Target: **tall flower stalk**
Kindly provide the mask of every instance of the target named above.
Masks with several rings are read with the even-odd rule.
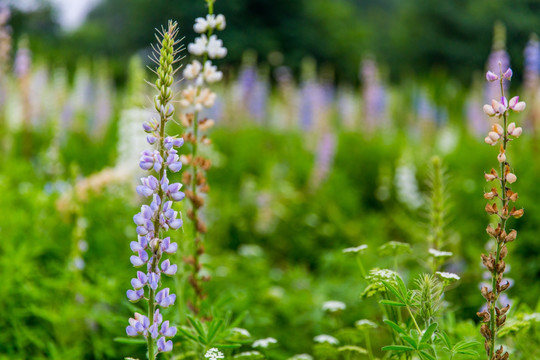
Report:
[[[205,0],[208,7],[208,15],[204,18],[200,17],[195,20],[194,29],[200,36],[196,38],[194,42],[188,45],[188,50],[195,58],[186,68],[183,73],[184,78],[193,82],[182,93],[180,104],[184,111],[182,118],[183,125],[189,129],[183,138],[191,144],[191,154],[182,158],[183,162],[191,166],[192,171],[183,173],[183,182],[190,188],[185,192],[192,205],[187,214],[193,223],[194,250],[192,255],[184,259],[193,268],[189,277],[189,282],[194,291],[194,298],[187,303],[195,315],[199,313],[202,300],[206,297],[201,282],[210,280],[208,276],[201,276],[201,268],[200,257],[205,251],[202,242],[202,235],[206,233],[207,227],[201,215],[201,211],[205,201],[203,194],[209,191],[205,172],[211,167],[211,161],[199,154],[199,145],[210,145],[210,140],[204,132],[213,126],[215,121],[204,116],[203,109],[213,107],[217,95],[209,89],[208,85],[220,81],[223,75],[212,62],[212,60],[225,57],[228,51],[214,32],[216,30],[223,30],[226,25],[225,17],[220,14],[215,16],[213,7],[215,0]]]
[[[137,277],[131,280],[132,290],[127,290],[127,296],[130,301],[137,302],[142,299],[148,301],[147,316],[137,313],[130,319],[126,331],[128,336],[143,336],[147,339],[148,359],[154,360],[158,353],[172,351],[172,341],[166,339],[175,335],[178,329],[169,325],[169,320],[164,321],[159,309],[167,308],[175,303],[176,295],[170,293],[169,288],[160,289],[162,275],[173,276],[177,270],[177,265],[172,265],[169,259],[163,260],[165,254],[174,254],[178,247],[177,243],[171,243],[170,237],[165,237],[165,231],[182,227],[182,220],[178,216],[178,212],[173,209],[173,203],[184,199],[184,194],[180,191],[182,183],[169,183],[166,171],[178,172],[182,166],[175,148],[183,145],[184,139],[166,135],[165,130],[166,125],[172,118],[174,110],[172,103],[173,93],[171,89],[174,74],[179,69],[173,70],[174,64],[179,61],[178,55],[182,48],[177,46],[179,42],[176,38],[178,33],[177,23],[169,21],[168,27],[159,32],[158,43],[151,58],[157,65],[155,71],[157,78],[154,87],[158,93],[154,98],[154,106],[159,118],[143,123],[143,130],[148,133],[147,142],[154,146],[153,150],[146,150],[141,153],[139,166],[144,170],[152,171],[156,174],[141,178],[142,185],[136,187],[137,193],[143,196],[152,198],[150,205],[142,205],[141,211],[134,216],[134,221],[137,226],[138,241],[131,242],[131,249],[137,254],[130,257],[134,266],[143,270],[137,272]]]
[[[486,182],[497,181],[499,186],[484,194],[484,198],[489,201],[485,208],[487,213],[498,217],[497,227],[493,228],[490,224],[486,229],[487,233],[496,241],[495,249],[487,255],[482,254],[482,260],[484,265],[491,274],[492,282],[490,290],[487,286],[482,287],[481,292],[487,303],[487,309],[477,314],[482,320],[481,332],[485,339],[485,348],[488,360],[506,360],[509,356],[502,346],[496,350],[496,338],[498,330],[505,324],[506,318],[510,305],[498,304],[499,297],[511,284],[507,281],[503,283],[503,275],[506,265],[504,258],[508,255],[507,243],[514,241],[517,234],[516,230],[506,231],[507,220],[512,217],[519,218],[524,214],[523,209],[517,210],[514,205],[510,210],[511,203],[517,200],[518,194],[509,187],[518,179],[512,171],[506,153],[509,142],[519,137],[522,132],[522,128],[513,123],[508,124],[510,110],[517,112],[523,111],[526,106],[525,102],[519,102],[519,96],[514,97],[508,101],[505,96],[505,88],[503,84],[506,80],[510,81],[512,76],[512,70],[509,68],[504,71],[501,63],[499,61],[499,75],[488,70],[486,77],[489,82],[499,81],[501,96],[501,101],[492,100],[491,104],[484,105],[483,111],[491,117],[495,117],[503,123],[495,122],[484,141],[493,146],[501,144],[497,158],[500,165],[499,172],[493,168],[485,176]]]

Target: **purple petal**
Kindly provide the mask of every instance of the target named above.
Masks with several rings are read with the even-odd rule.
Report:
[[[174,201],[180,201],[184,199],[185,197],[185,193],[183,192],[178,191],[178,192],[171,193],[170,196]]]
[[[133,255],[130,258],[130,260],[133,265],[133,266],[138,267],[142,266],[145,263],[140,257]]]
[[[142,245],[137,241],[133,241],[130,243],[130,247],[133,252],[138,252],[138,251],[143,249]]]
[[[170,222],[169,223],[170,228],[175,229],[175,230],[181,227],[183,223],[181,219],[176,219]]]
[[[144,290],[142,289],[134,291],[135,290],[129,290],[127,291],[127,295],[128,299],[132,302],[136,302],[141,299],[144,295]]]
[[[173,172],[178,172],[182,167],[182,163],[180,162],[174,162],[170,164],[169,165],[169,169]]]
[[[130,326],[128,326],[127,325],[126,330],[127,335],[133,337],[138,335],[138,334],[134,327]]]

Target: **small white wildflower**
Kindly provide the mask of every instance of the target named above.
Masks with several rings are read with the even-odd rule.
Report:
[[[248,330],[242,328],[238,328],[234,327],[236,328],[232,328],[232,332],[238,334],[239,334],[245,337],[251,337],[251,335]]]
[[[322,308],[325,311],[332,312],[336,312],[341,311],[346,309],[346,304],[340,301],[333,300],[331,301],[327,301],[323,303]]]
[[[217,30],[224,30],[226,26],[226,20],[223,14],[218,14],[215,19],[215,26]]]
[[[377,324],[367,319],[362,319],[357,321],[356,320],[355,325],[356,327],[361,329],[376,328],[378,327]]]
[[[287,360],[312,360],[314,359],[311,355],[307,354],[297,354]]]
[[[397,274],[394,271],[386,269],[382,269],[378,270],[372,271],[372,275],[376,276],[385,280],[394,280]]]
[[[323,334],[319,335],[314,337],[314,341],[318,343],[328,343],[334,345],[340,344],[339,343],[339,341],[334,337],[329,335]]]
[[[201,17],[195,18],[194,31],[198,33],[203,33],[207,31],[208,29],[208,24],[207,20]]]
[[[196,78],[199,74],[202,69],[202,66],[200,62],[196,60],[195,59],[192,63],[187,65],[183,72],[183,76],[187,79],[191,80]]]
[[[263,356],[260,352],[256,351],[246,351],[248,352],[243,352],[235,355],[234,358],[235,359],[239,359],[248,358],[252,359],[253,358],[263,358]]]
[[[266,348],[271,344],[276,344],[277,342],[277,340],[273,338],[269,337],[270,338],[260,339],[255,341],[252,345],[252,347],[257,348],[257,347]]]
[[[208,54],[209,58],[213,59],[216,58],[222,58],[226,56],[227,54],[227,50],[224,46],[223,48],[223,44],[222,40],[218,39],[216,35],[211,35],[208,41],[206,50]]]
[[[343,253],[363,253],[364,250],[368,248],[368,245],[363,244],[356,247],[345,248],[343,251]]]
[[[446,280],[455,281],[460,280],[460,278],[457,274],[446,272],[436,272],[437,275]]]
[[[452,252],[442,251],[436,250],[438,249],[430,249],[428,250],[431,255],[435,257],[450,257],[454,254]]]
[[[203,34],[195,39],[194,43],[192,43],[188,44],[188,50],[192,55],[199,56],[203,55],[205,53],[208,42],[207,36]]]
[[[212,64],[209,60],[205,63],[203,72],[206,82],[211,83],[217,82],[221,80],[223,75],[222,71],[217,71],[217,67],[213,65]]]
[[[208,350],[205,355],[205,358],[212,360],[223,359],[225,358],[223,353],[222,353],[216,348],[212,348]]]

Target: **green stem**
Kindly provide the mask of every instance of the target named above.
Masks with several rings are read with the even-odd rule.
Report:
[[[372,350],[370,338],[369,333],[369,331],[365,330],[364,329],[364,333],[366,341],[366,347],[368,351],[368,355],[369,359],[373,360],[374,359]]]
[[[421,336],[422,332],[412,312],[410,309],[409,305],[406,305],[406,307],[414,323],[416,328]]]

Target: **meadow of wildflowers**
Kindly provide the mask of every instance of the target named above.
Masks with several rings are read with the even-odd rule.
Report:
[[[49,65],[34,52],[29,38],[12,36],[10,8],[0,5],[0,210],[0,359],[266,359],[325,360],[540,359],[540,268],[537,236],[540,225],[539,99],[540,43],[535,33],[523,39],[524,64],[515,64],[506,50],[506,30],[502,21],[494,23],[493,40],[485,69],[477,69],[470,86],[464,86],[446,74],[392,81],[384,64],[368,51],[357,59],[358,83],[339,81],[331,67],[306,56],[295,69],[287,67],[277,51],[266,59],[225,40],[237,21],[221,11],[221,0],[199,0],[200,10],[188,25],[169,20],[156,29],[154,42],[126,62],[126,82],[113,78],[113,67],[106,60],[84,59],[74,69]],[[244,53],[236,67],[225,63],[233,51]]]

